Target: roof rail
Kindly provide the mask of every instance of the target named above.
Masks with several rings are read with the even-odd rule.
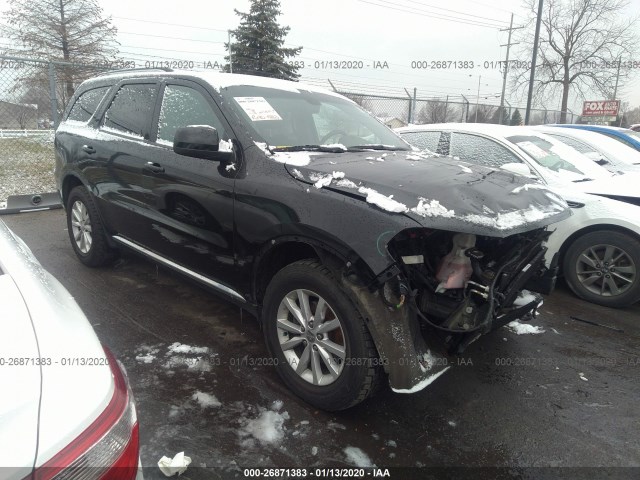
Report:
[[[173,72],[173,69],[168,67],[159,67],[155,68],[134,68],[114,69],[103,72],[96,76],[102,76],[110,74],[123,73],[133,72],[138,71],[158,71]]]

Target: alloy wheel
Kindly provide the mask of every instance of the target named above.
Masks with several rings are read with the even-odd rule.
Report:
[[[613,245],[599,244],[585,249],[577,259],[577,277],[584,288],[595,294],[603,296],[617,296],[622,294],[630,288],[636,280],[637,268],[630,255],[624,250]]]
[[[76,200],[73,204],[71,212],[72,215],[71,222],[73,236],[76,246],[81,253],[86,254],[90,251],[93,242],[91,221],[89,215],[86,205],[81,200]]]

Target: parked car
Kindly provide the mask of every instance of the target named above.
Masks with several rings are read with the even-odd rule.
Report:
[[[80,85],[55,135],[57,185],[67,212],[71,245],[82,263],[100,267],[113,259],[119,248],[127,247],[206,286],[260,318],[268,348],[281,378],[301,399],[327,410],[345,409],[367,398],[385,371],[394,390],[407,393],[423,389],[447,368],[435,358],[443,352],[459,352],[480,335],[536,310],[542,297],[521,292],[525,287],[541,293],[552,290],[556,270],[544,268],[542,243],[549,237],[545,227],[570,215],[566,202],[545,189],[529,189],[527,178],[482,167],[463,168],[412,150],[408,144],[353,102],[337,94],[300,83],[258,77],[207,72],[137,71],[102,75]],[[434,332],[425,339],[419,330],[422,323]]]
[[[557,258],[569,286],[578,297],[604,306],[621,307],[630,305],[640,300],[640,200],[637,185],[640,178],[633,174],[615,175],[553,138],[533,129],[484,124],[441,124],[405,127],[397,130],[403,138],[420,148],[427,148],[440,154],[453,156],[452,163],[469,162],[517,172],[536,179],[560,193],[573,209],[573,216],[555,225],[555,230],[547,244],[547,262],[551,266]]]
[[[558,124],[552,126],[563,128],[585,130],[597,133],[614,139],[636,150],[640,150],[640,133],[629,129],[616,127],[595,125],[577,124]]]
[[[629,129],[638,132],[640,132],[640,124],[634,124],[630,126]]]
[[[563,129],[555,127],[545,126],[535,126],[534,129],[559,140],[586,156],[613,173],[623,172],[640,172],[640,152],[613,139],[593,132],[579,129]]]
[[[90,324],[67,290],[41,266],[24,242],[0,220],[0,307],[5,325],[0,340],[0,384],[4,393],[0,396],[0,462],[3,479],[97,478],[130,480],[143,478],[139,470],[139,438],[135,404],[124,369],[109,350],[101,345]]]

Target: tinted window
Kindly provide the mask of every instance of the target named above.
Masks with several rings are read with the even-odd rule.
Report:
[[[181,127],[185,127],[191,125],[208,125],[217,129],[220,138],[225,138],[224,128],[214,111],[203,95],[198,91],[188,87],[173,85],[167,85],[165,89],[159,119],[157,141],[164,144],[173,145],[173,141],[176,130]]]
[[[411,132],[401,133],[401,136],[411,144],[421,149],[426,149],[436,153],[441,132],[437,131],[422,131],[420,132]]]
[[[90,119],[95,112],[105,94],[110,87],[106,86],[89,90],[80,95],[74,104],[66,120],[72,120],[86,122]]]
[[[155,107],[156,89],[156,85],[152,84],[133,84],[122,86],[116,94],[105,114],[104,126],[118,131],[143,138],[148,138],[148,127]]]
[[[570,137],[568,137],[554,133],[545,132],[545,134],[553,137],[570,146],[575,149],[579,152],[584,154],[588,153],[592,153],[596,152],[594,148],[575,139]]]
[[[486,138],[475,135],[453,132],[451,135],[450,156],[458,157],[463,161],[497,168],[508,163],[523,163],[520,159],[506,148],[494,141]]]

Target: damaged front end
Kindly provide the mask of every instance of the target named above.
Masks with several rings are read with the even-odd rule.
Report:
[[[538,229],[501,238],[418,228],[401,231],[387,245],[388,253],[396,262],[372,284],[360,287],[345,281],[345,286],[351,289],[367,316],[369,326],[388,374],[391,386],[396,392],[411,393],[423,389],[457,361],[451,357],[461,354],[467,346],[484,334],[495,330],[516,319],[526,319],[536,315],[542,300],[540,293],[550,293],[554,285],[557,268],[545,268],[544,258],[546,250],[543,244],[551,234],[544,229]]]

